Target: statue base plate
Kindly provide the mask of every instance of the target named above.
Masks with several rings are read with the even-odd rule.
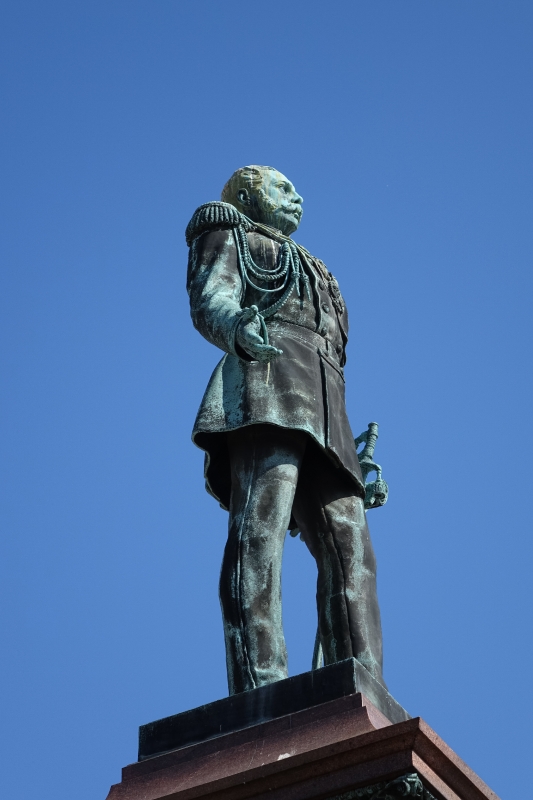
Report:
[[[328,666],[225,698],[188,711],[141,726],[139,733],[139,762],[159,754],[294,713],[332,700],[362,692],[390,722],[399,722],[411,718],[378,681],[374,679],[356,659],[351,658]]]
[[[144,726],[140,729],[139,761],[124,768],[121,782],[111,787],[107,800],[360,800],[395,800],[411,796],[415,800],[499,800],[496,796],[466,764],[419,718],[411,719],[381,686],[380,701],[389,718],[360,689],[368,674],[360,673],[361,666],[350,660],[232,697]],[[402,721],[390,721],[394,715],[401,715]],[[371,680],[367,689],[375,690]]]

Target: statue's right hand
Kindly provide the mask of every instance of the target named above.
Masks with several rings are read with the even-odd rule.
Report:
[[[257,315],[249,317],[248,313],[239,324],[236,331],[236,341],[243,350],[255,360],[266,364],[281,355],[283,351],[270,345],[266,345],[263,338],[260,334],[261,330],[261,324]]]

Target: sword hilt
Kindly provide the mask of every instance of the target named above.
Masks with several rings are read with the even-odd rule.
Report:
[[[380,465],[374,462],[373,457],[378,437],[378,424],[374,422],[369,423],[367,431],[363,432],[354,440],[356,448],[363,443],[365,445],[362,451],[357,454],[365,484],[365,508],[375,508],[385,504],[388,496],[388,487],[386,483],[382,478],[382,471]],[[376,471],[376,480],[371,483],[367,483],[368,473]]]

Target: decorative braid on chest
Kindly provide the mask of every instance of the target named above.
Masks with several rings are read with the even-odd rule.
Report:
[[[255,263],[251,255],[245,229],[239,225],[235,230],[235,234],[241,275],[244,284],[266,295],[277,294],[277,300],[261,310],[262,318],[272,317],[285,303],[293,291],[303,300],[304,293],[310,302],[312,301],[309,280],[301,262],[296,245],[288,239],[282,242],[278,254],[276,265],[274,269],[265,269]],[[274,282],[278,285],[269,288]],[[264,285],[260,287],[257,282]]]

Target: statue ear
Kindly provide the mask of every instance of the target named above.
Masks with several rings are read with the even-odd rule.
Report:
[[[239,202],[242,206],[250,206],[250,197],[248,192],[246,188],[241,188],[237,193],[237,198]]]

